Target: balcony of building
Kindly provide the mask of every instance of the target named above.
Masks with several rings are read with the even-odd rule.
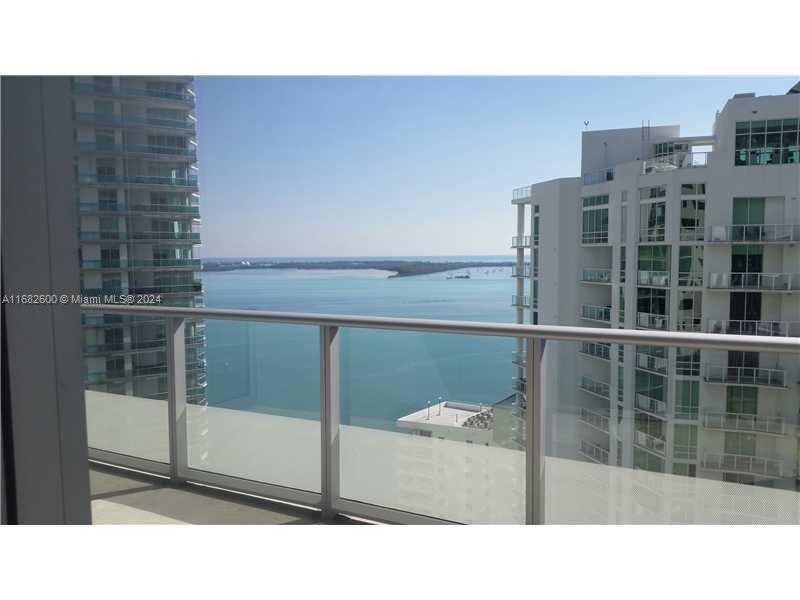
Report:
[[[525,295],[512,295],[511,306],[519,308],[531,308],[531,301],[529,296]]]
[[[635,408],[639,410],[663,419],[666,415],[666,403],[662,400],[652,397],[644,393],[635,393]]]
[[[678,273],[678,286],[683,287],[703,287],[703,273],[701,272],[690,271],[688,272],[682,271]]]
[[[659,156],[643,161],[642,170],[642,174],[646,174],[670,172],[679,169],[701,168],[707,167],[712,154],[712,151],[706,152],[683,152]]]
[[[199,217],[200,211],[198,204],[185,204],[187,205],[171,204],[131,203],[126,205],[125,203],[107,203],[101,204],[94,202],[85,202],[81,201],[79,204],[79,211],[83,214],[104,214],[117,215],[134,214],[166,216],[189,217]]]
[[[701,226],[681,226],[679,234],[680,236],[680,241],[697,241],[701,242],[705,240],[705,228]]]
[[[800,337],[800,321],[739,320],[714,320],[708,319],[707,333],[715,333],[735,335],[778,336]]]
[[[667,315],[661,314],[641,312],[637,312],[637,318],[636,325],[638,328],[660,330],[665,331],[669,329],[669,319]]]
[[[781,389],[785,389],[787,385],[786,371],[778,368],[767,368],[705,364],[703,370],[704,381],[709,384],[726,385],[739,385]]]
[[[511,266],[511,276],[514,278],[529,278],[532,276],[531,266],[530,264],[526,264],[522,266]],[[533,275],[535,277],[538,273]]]
[[[587,172],[582,175],[582,179],[583,185],[591,185],[609,182],[614,180],[615,171],[613,167]]]
[[[582,269],[580,281],[583,283],[592,284],[612,284],[612,272],[610,269],[590,268]]]
[[[96,113],[91,112],[87,113],[76,113],[75,118],[76,122],[98,125],[104,128],[133,128],[156,129],[181,133],[195,134],[196,124],[195,119],[184,119],[186,120],[157,118],[126,116],[115,114]]]
[[[634,432],[633,442],[636,447],[656,454],[662,457],[666,457],[666,441],[662,438],[651,435],[644,431],[636,429]]]
[[[596,463],[607,465],[609,464],[609,449],[598,444],[593,443],[586,440],[581,440],[579,445],[578,452],[584,457]]]
[[[527,353],[524,351],[513,351],[512,354],[512,363],[520,367],[526,368],[527,364]]]
[[[606,323],[610,323],[611,319],[611,306],[600,306],[588,304],[583,304],[581,307],[580,318],[584,320]]]
[[[643,351],[637,350],[636,355],[636,368],[645,370],[662,375],[667,375],[668,361],[665,355],[660,354],[656,355]],[[659,350],[663,350],[663,348],[656,348]]]
[[[151,145],[143,144],[110,144],[94,142],[79,142],[78,151],[83,154],[94,154],[106,156],[116,156],[124,159],[131,158],[139,158],[149,160],[166,160],[171,162],[182,161],[193,163],[197,161],[196,148],[192,145],[185,147]]]
[[[610,361],[610,345],[592,342],[582,342],[579,351],[580,354],[605,361]]]
[[[531,248],[531,236],[513,236],[511,243],[511,248]]]
[[[157,101],[166,104],[176,105],[184,107],[193,107],[195,103],[195,95],[191,88],[187,88],[181,91],[176,91],[150,87],[135,87],[131,85],[114,85],[83,82],[73,82],[72,89],[76,95],[82,95],[107,98],[115,98],[125,100],[144,100],[150,103]]]
[[[532,186],[529,185],[516,188],[512,190],[512,204],[527,203],[531,201],[532,197]]]
[[[716,225],[708,228],[705,239],[706,243],[721,244],[792,244],[800,241],[800,224],[784,223],[786,224],[757,224],[735,225]]]
[[[645,227],[640,228],[639,233],[639,243],[653,243],[664,242],[666,238],[666,227],[662,225],[661,226]]]
[[[581,376],[581,377],[578,383],[578,387],[585,392],[597,396],[606,400],[610,400],[610,388],[609,384],[601,381],[599,381],[587,376]]]
[[[84,185],[108,187],[121,185],[144,188],[160,189],[182,191],[198,191],[198,180],[196,174],[190,174],[183,176],[168,177],[144,175],[111,175],[91,173],[81,173],[78,178],[79,183]]]
[[[582,407],[579,413],[579,420],[583,423],[600,431],[605,433],[609,433],[609,420],[610,418],[607,410],[593,409]]]
[[[708,453],[703,457],[702,468],[708,470],[751,475],[768,478],[779,478],[783,476],[783,461],[779,458],[719,453]]]
[[[654,271],[640,270],[638,273],[638,285],[648,287],[670,287],[670,273],[667,271]]]
[[[765,292],[785,292],[800,291],[800,273],[710,273],[706,287],[710,290],[749,290]]]
[[[764,416],[752,414],[728,413],[709,412],[703,415],[703,424],[706,429],[710,429],[726,431],[735,431],[751,433],[757,433],[782,436],[786,434],[786,426],[784,417],[768,416]]]

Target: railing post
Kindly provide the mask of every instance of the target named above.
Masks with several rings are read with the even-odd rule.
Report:
[[[334,508],[334,502],[339,496],[340,491],[339,466],[339,432],[340,416],[339,393],[339,327],[322,325],[320,329],[320,405],[321,457],[321,519],[332,520],[337,514]]]
[[[526,414],[526,436],[525,440],[526,458],[526,524],[543,524],[545,520],[545,467],[544,434],[545,430],[543,400],[542,360],[545,342],[543,338],[526,338],[527,407]]]
[[[170,477],[173,482],[179,483],[185,480],[188,450],[187,443],[186,402],[185,337],[185,320],[181,318],[168,318],[165,323],[167,347],[166,355],[168,379],[168,427],[170,470]]]

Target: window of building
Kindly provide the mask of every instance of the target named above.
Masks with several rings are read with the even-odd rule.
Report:
[[[635,390],[636,394],[640,394],[663,402],[665,398],[665,378],[652,372],[637,369],[635,373]],[[636,348],[638,353],[639,347]]]
[[[633,457],[634,463],[634,468],[654,472],[664,472],[664,460],[656,456],[651,453],[634,447]]]
[[[761,224],[765,224],[765,198],[735,197],[733,200],[733,224],[738,225]]]
[[[603,243],[608,243],[608,208],[592,209],[586,209],[583,211],[582,234],[582,243],[586,244]]]
[[[700,373],[700,350],[689,348],[678,348],[676,351],[676,374],[684,376],[690,376],[697,377]]]
[[[619,272],[619,279],[620,283],[624,283],[626,274],[626,247],[622,246],[620,249]]]
[[[706,200],[696,200],[682,199],[680,213],[680,236],[682,241],[695,241],[704,239],[705,210]]]
[[[659,157],[685,151],[689,148],[686,143],[665,142],[661,143],[654,144],[654,156]]]
[[[113,211],[117,209],[117,191],[113,189],[98,189],[98,208],[102,211]]]
[[[800,163],[800,147],[798,137],[798,118],[789,118],[779,119],[736,122],[735,155],[734,162],[735,166],[778,164],[795,164]]]
[[[668,272],[670,269],[670,246],[639,246],[638,271],[653,271]]]
[[[681,195],[706,195],[706,183],[682,183],[681,186]]]
[[[667,290],[647,287],[637,288],[637,312],[644,313],[667,316],[668,315],[667,302]]]
[[[658,186],[643,188],[640,189],[640,199],[642,200],[666,197],[666,186],[662,186]]]
[[[606,205],[609,203],[609,195],[597,195],[583,198],[583,207],[586,208],[595,206]]]
[[[725,432],[725,437],[724,446],[726,454],[732,454],[748,456],[756,456],[756,438],[755,434],[736,432]]]
[[[673,463],[673,474],[676,475],[692,477],[696,477],[696,464],[680,463]]]
[[[626,241],[627,219],[627,206],[623,205],[621,208],[620,233],[620,239],[623,243]]]
[[[704,246],[680,246],[679,251],[679,261],[678,286],[702,286],[703,276],[703,260]]]
[[[675,424],[673,430],[674,434],[673,457],[680,459],[692,460],[697,458],[698,433],[698,429],[696,425],[680,424]]]
[[[726,405],[726,412],[737,414],[748,414],[753,415],[757,414],[758,408],[758,388],[754,387],[740,386],[727,386]]]
[[[662,201],[658,202],[647,203],[640,206],[640,241],[647,242],[655,242],[664,241],[665,237],[666,209],[666,203]]]

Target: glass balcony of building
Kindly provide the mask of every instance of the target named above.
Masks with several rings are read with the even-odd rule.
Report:
[[[705,237],[705,228],[701,226],[680,226],[680,241],[704,241]]]
[[[592,409],[581,407],[579,415],[579,420],[585,424],[606,433],[609,433],[609,416],[606,411],[599,409]]]
[[[600,229],[602,230],[590,231],[583,231],[581,235],[581,243],[585,245],[608,244],[608,229]]]
[[[531,236],[513,236],[511,243],[511,248],[529,248],[531,245]]]
[[[703,369],[704,382],[711,384],[753,386],[785,389],[787,385],[786,371],[778,368],[768,368],[718,365],[706,363]]]
[[[607,361],[610,361],[610,345],[601,343],[589,342],[582,342],[579,351],[583,355]]]
[[[580,442],[578,450],[581,455],[593,462],[605,465],[609,465],[609,449],[598,444],[584,440],[580,440]]]
[[[703,424],[705,428],[729,431],[739,431],[751,433],[759,433],[775,435],[786,435],[785,419],[783,417],[771,416],[764,416],[752,414],[728,413],[709,412],[703,415]]]
[[[192,145],[185,147],[138,144],[110,144],[94,142],[81,142],[77,145],[81,153],[105,154],[110,155],[120,155],[124,158],[129,157],[136,157],[152,159],[182,160],[195,163],[197,159],[196,148]]]
[[[724,453],[708,453],[703,457],[702,468],[709,470],[760,476],[768,478],[779,478],[783,476],[783,461],[777,458]]]
[[[106,186],[111,185],[133,185],[147,187],[184,189],[198,190],[198,181],[197,176],[193,174],[171,177],[144,175],[119,175],[84,173],[79,175],[78,179],[81,184]]]
[[[84,82],[73,82],[72,88],[74,93],[78,95],[86,95],[108,97],[127,98],[161,99],[176,102],[188,106],[195,106],[195,94],[188,88],[182,91],[178,91],[155,88],[122,86]]]
[[[512,363],[518,366],[522,367],[526,367],[527,363],[527,353],[524,351],[513,351],[512,354]]]
[[[665,240],[665,233],[666,231],[665,226],[656,226],[652,227],[642,227],[639,231],[639,240],[641,243],[664,242]]]
[[[667,271],[654,271],[640,270],[638,273],[638,285],[652,287],[669,287],[670,283],[670,273]]]
[[[587,268],[582,270],[580,282],[587,283],[609,284],[612,282],[611,277],[612,273],[610,269]]]
[[[684,287],[702,287],[703,283],[703,272],[690,271],[688,272],[682,271],[678,273],[678,285]]]
[[[636,364],[637,368],[646,370],[660,374],[666,374],[668,369],[668,362],[666,356],[650,354],[644,351],[637,351],[636,356]]]
[[[586,304],[581,305],[580,319],[609,323],[611,320],[611,306],[602,306]]]
[[[528,185],[530,186],[526,186],[515,188],[512,192],[512,203],[518,203],[532,198],[532,186]]]
[[[646,174],[668,172],[678,169],[705,167],[707,166],[713,152],[709,151],[707,152],[685,152],[659,156],[643,161],[642,174]]]
[[[583,185],[591,185],[613,181],[614,179],[614,168],[605,168],[585,173],[582,176]]]
[[[637,393],[635,396],[635,407],[638,409],[662,418],[666,415],[666,403],[662,400],[651,397],[643,393]]]
[[[511,304],[514,307],[527,308],[531,307],[530,297],[526,295],[512,295],[512,299]]]
[[[511,271],[511,276],[515,278],[530,278],[532,273],[531,272],[531,264],[526,264],[521,267],[519,266],[512,266]]]
[[[800,273],[762,273],[758,272],[748,273],[716,273],[710,273],[706,288],[712,290],[756,290],[769,292],[800,291]]]
[[[709,319],[708,324],[707,333],[718,333],[736,335],[781,336],[800,337],[800,321],[781,321],[759,320],[713,320]]]
[[[150,295],[148,294],[163,295],[194,294],[202,292],[202,281],[187,282],[171,283],[159,285],[152,285],[129,287],[129,294],[133,294]]]
[[[666,441],[662,438],[651,435],[644,431],[636,429],[634,433],[633,441],[634,445],[642,449],[653,452],[662,456],[666,456]]]
[[[607,400],[610,398],[610,388],[609,384],[592,378],[587,376],[581,376],[578,385],[580,389],[588,393],[598,396]]]
[[[679,318],[677,321],[677,325],[676,329],[679,331],[696,332],[700,332],[702,329],[702,317],[691,317],[689,318]]]
[[[715,225],[708,228],[705,240],[708,243],[733,244],[762,243],[795,243],[800,241],[800,224],[786,223],[782,224],[751,224],[729,225]]]
[[[669,320],[667,315],[654,313],[638,312],[636,325],[640,328],[648,329],[665,330],[669,330]]]
[[[191,119],[182,120],[176,119],[152,118],[127,116],[123,116],[115,114],[95,113],[76,113],[75,118],[77,122],[93,123],[101,125],[105,127],[135,127],[172,129],[184,132],[189,132],[194,133],[196,125],[195,121]]]

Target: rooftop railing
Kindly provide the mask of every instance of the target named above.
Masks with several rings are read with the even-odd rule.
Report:
[[[573,487],[548,486],[555,473],[589,486],[592,479],[626,478],[633,482],[641,473],[612,465],[601,472],[578,456],[607,465],[609,449],[580,439],[563,445],[570,457],[553,456],[545,440],[545,424],[551,425],[544,406],[563,400],[557,390],[547,390],[543,359],[550,345],[578,343],[649,345],[683,348],[800,354],[798,339],[782,337],[760,337],[499,323],[217,309],[108,305],[83,305],[85,315],[118,315],[165,319],[166,340],[158,340],[166,356],[167,392],[158,399],[92,390],[86,392],[87,424],[91,459],[170,477],[175,482],[191,482],[318,508],[327,517],[344,514],[380,521],[406,523],[480,522],[532,523],[569,522],[572,514],[584,515],[586,498]],[[441,418],[443,430],[430,436],[412,435],[359,422],[344,414],[341,390],[347,390],[347,410],[360,403],[382,403],[398,384],[375,377],[363,396],[353,396],[352,379],[371,375],[359,361],[367,348],[358,343],[371,335],[399,342],[382,346],[414,390],[419,382],[417,375],[431,367],[406,351],[419,345],[420,334],[491,344],[495,337],[525,343],[527,409],[520,415],[519,446],[466,443],[448,435],[451,430],[463,433],[463,415],[475,413],[470,404],[455,402],[448,409],[455,412],[438,416],[431,405],[428,419]],[[280,330],[283,345],[269,355],[258,345],[249,367],[246,353],[228,364],[232,377],[213,404],[207,387],[187,382],[186,320],[216,321],[209,335],[224,321],[244,343],[263,335],[263,328]],[[263,368],[265,355],[271,363],[286,358],[293,369],[292,383],[309,384],[297,398],[293,388],[274,395],[273,389],[260,390],[262,379],[254,387],[268,398],[298,401],[312,413],[291,414],[292,403],[284,403],[276,415],[224,406],[248,389],[254,369]],[[704,464],[732,472],[773,472],[773,467],[715,461],[707,454]],[[706,503],[735,485],[708,480],[702,501]],[[286,340],[309,334],[313,343],[303,345],[306,355],[287,352]],[[496,420],[514,398],[502,391],[492,411]],[[637,434],[636,444],[658,453],[663,451],[663,440],[651,441]],[[584,390],[608,395],[608,385],[585,377]],[[650,478],[658,477],[679,486],[684,479],[664,473],[647,473]],[[568,403],[560,414],[566,423],[578,416]],[[426,381],[441,380],[443,372],[435,367]],[[464,465],[440,475],[439,465]],[[449,350],[442,360],[452,363],[454,356]],[[403,344],[406,335],[414,346]]]
[[[677,169],[690,168],[706,167],[712,152],[686,152],[660,156],[643,161],[643,167],[642,174],[648,174],[673,171]]]
[[[710,273],[707,284],[707,289],[745,289],[767,291],[791,291],[800,290],[800,273]]]
[[[706,234],[705,241],[709,243],[791,243],[800,241],[800,224],[741,224],[739,225],[716,225],[709,228]]]
[[[531,185],[515,188],[512,192],[512,201],[519,201],[527,199],[532,197],[532,186]]]
[[[609,182],[614,180],[614,168],[606,168],[584,173],[582,177],[583,181],[583,185],[591,185],[601,183]]]

